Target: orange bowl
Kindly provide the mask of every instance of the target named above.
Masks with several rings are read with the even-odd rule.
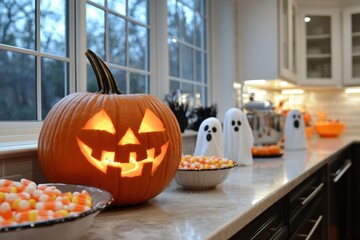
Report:
[[[314,124],[314,128],[320,137],[337,137],[344,132],[345,124],[341,122],[319,122]]]

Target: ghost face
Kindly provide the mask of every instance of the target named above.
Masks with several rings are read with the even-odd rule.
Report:
[[[206,139],[209,143],[211,141],[213,137],[212,134],[216,134],[217,130],[218,131],[216,126],[211,127],[207,124],[208,125],[205,125],[203,130],[205,131]]]
[[[234,131],[237,132],[239,131],[240,127],[242,124],[240,120],[234,121],[236,120],[232,120],[231,123],[232,126]]]
[[[199,156],[214,156],[223,157],[223,151],[222,131],[222,127],[220,122],[217,118],[211,117],[204,120],[201,124],[199,128],[196,145],[194,155]]]
[[[299,129],[300,128],[300,124],[302,121],[301,117],[302,119],[301,113],[294,113],[292,117],[293,119],[293,125],[295,129]]]

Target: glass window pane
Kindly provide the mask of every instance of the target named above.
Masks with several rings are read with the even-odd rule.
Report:
[[[126,72],[127,71],[113,68],[110,68],[110,70],[112,73],[117,83],[118,87],[118,88],[121,92],[126,93],[127,90],[126,85]]]
[[[180,27],[180,38],[185,41],[191,44],[195,43],[194,42],[194,17],[193,10],[190,8],[178,2],[178,11]]]
[[[179,44],[176,42],[172,42],[170,39],[169,42],[168,48],[169,54],[169,72],[170,76],[179,77],[179,58],[180,60],[179,53]]]
[[[126,0],[108,0],[108,8],[112,10],[125,16],[126,14]]]
[[[195,62],[196,80],[198,82],[204,82],[205,80],[204,81],[205,67],[205,54],[199,51],[196,51],[196,58]]]
[[[194,27],[195,41],[195,45],[201,48],[206,49],[205,38],[205,31],[206,29],[204,19],[199,14],[195,14],[195,18],[194,20],[195,22]]]
[[[44,119],[47,114],[54,104],[58,102],[62,98],[64,97],[67,91],[66,87],[67,85],[67,75],[68,63],[56,60],[49,59],[43,58],[41,62],[41,79],[42,79],[41,83],[42,95],[41,93],[42,103],[42,118]]]
[[[89,4],[87,4],[86,9],[86,18],[87,40],[87,47],[97,54],[100,58],[105,59],[105,15],[104,11]]]
[[[130,73],[130,93],[149,93],[149,77],[147,76],[135,73]]]
[[[129,50],[129,63],[130,67],[139,68],[139,69],[148,70],[148,32],[147,28],[141,26],[136,24],[130,23],[129,24],[129,36],[128,40]]]
[[[118,64],[124,66],[126,65],[126,23],[125,19],[122,18],[112,14],[108,14],[109,24],[109,49],[110,53],[109,54],[110,62],[116,64]]]
[[[104,6],[104,4],[105,0],[88,0],[91,2]]]
[[[200,13],[202,14],[200,15],[205,15],[205,11],[204,0],[195,0],[195,10]]]
[[[66,18],[65,20],[66,12],[66,4],[65,0],[58,0],[55,5],[53,0],[41,0],[40,3],[40,41],[41,51],[64,57],[67,55],[66,42]]]
[[[193,0],[181,0],[182,2],[191,8],[193,8],[194,9],[196,5],[196,2]]]
[[[2,50],[0,50],[0,104],[1,108],[0,115],[0,120],[36,120],[36,65],[34,56]]]
[[[179,17],[177,13],[177,7],[176,0],[169,0],[167,1],[168,15],[168,19],[167,17],[168,25],[168,34],[173,37],[179,38]]]
[[[0,3],[0,43],[33,50],[35,49],[35,26],[36,22],[35,17],[35,1],[31,0],[22,0],[18,1],[10,0],[2,0]]]
[[[90,64],[87,64],[87,92],[97,92],[99,90],[95,74]]]
[[[149,23],[148,22],[148,18],[147,9],[148,1],[146,0],[128,0],[128,5],[129,17],[134,19],[145,24]]]
[[[185,79],[192,80],[194,80],[194,51],[193,49],[183,45],[180,46],[180,47],[182,55],[181,64],[181,77]]]
[[[180,84],[179,82],[174,80],[170,80],[170,93],[171,93],[179,89],[180,89]]]
[[[194,85],[192,84],[186,83],[182,83],[181,86],[181,92],[184,94],[189,94],[193,96],[194,92]]]
[[[203,106],[207,106],[206,99],[206,87],[204,87],[196,86],[195,91],[195,102],[194,100],[195,107]],[[204,102],[203,100],[204,98]]]

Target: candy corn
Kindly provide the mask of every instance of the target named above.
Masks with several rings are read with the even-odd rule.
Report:
[[[184,156],[183,156],[179,165],[179,169],[197,170],[208,169],[219,169],[233,167],[235,163],[231,160],[224,158],[217,157],[213,156],[212,157],[206,156],[198,156],[186,155]]]
[[[26,179],[21,179],[19,182],[5,179],[0,179],[0,227],[16,225],[20,223],[41,221],[70,216],[82,212],[90,210],[92,206],[92,199],[90,194],[84,190],[80,192],[67,192],[63,193],[54,186],[50,186],[41,184],[38,185],[33,181]]]

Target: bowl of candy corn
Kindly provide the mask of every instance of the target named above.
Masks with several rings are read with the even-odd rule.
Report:
[[[22,179],[19,181],[0,179],[0,239],[35,239],[39,240],[44,239],[59,240],[80,238],[92,224],[95,217],[101,211],[110,205],[113,200],[112,195],[108,192],[98,188],[88,186],[68,184],[56,183],[37,184],[27,179]]]
[[[228,177],[232,168],[238,165],[233,161],[229,159],[212,156],[200,156],[184,155],[181,160],[178,170],[175,176],[175,181],[181,186],[186,189],[209,189],[214,188],[218,185],[224,182]]]

